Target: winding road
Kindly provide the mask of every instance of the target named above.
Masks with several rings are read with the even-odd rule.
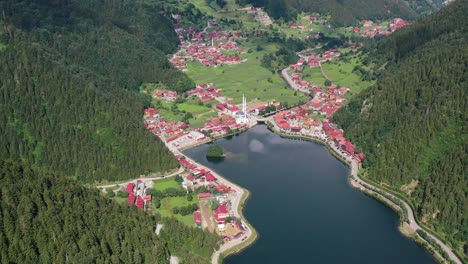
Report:
[[[354,180],[364,188],[370,191],[375,192],[375,190],[385,194],[393,199],[401,202],[404,206],[408,216],[409,225],[414,231],[421,230],[425,231],[429,237],[433,239],[446,252],[452,262],[459,264],[462,264],[462,262],[458,257],[452,250],[452,249],[445,244],[439,239],[427,231],[418,224],[415,217],[411,206],[403,200],[397,197],[390,193],[385,190],[378,187],[361,179],[358,174],[360,166],[358,161],[350,155],[344,155],[342,151],[334,144],[326,140],[322,137],[301,134],[302,137],[310,138],[316,140],[318,140],[327,145],[331,148],[331,150],[341,157],[347,163],[351,170],[350,177]],[[276,125],[272,118],[267,119],[274,125],[274,130],[281,130]],[[370,189],[365,186],[370,186],[374,189]],[[285,130],[281,133],[287,133]]]
[[[452,261],[458,264],[462,264],[461,260],[458,257],[449,247],[436,237],[430,233],[426,231],[420,226],[418,224],[414,216],[414,213],[412,209],[406,202],[399,198],[381,189],[362,180],[358,175],[359,166],[357,161],[355,159],[350,163],[351,171],[351,177],[358,183],[365,188],[365,185],[371,185],[373,188],[385,193],[394,199],[400,201],[404,206],[408,215],[408,219],[410,227],[415,231],[422,230],[426,232],[428,236],[438,243],[441,248],[445,251]]]

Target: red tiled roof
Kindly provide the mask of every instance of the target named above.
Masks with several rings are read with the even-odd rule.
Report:
[[[211,197],[211,193],[201,193],[197,194],[197,197],[200,199],[205,198],[209,198]]]
[[[133,194],[133,188],[135,187],[135,183],[131,182],[132,183],[128,183],[126,187],[126,190],[129,195],[132,194]]]
[[[194,222],[198,224],[201,223],[201,213],[199,211],[195,211],[194,214]]]
[[[136,204],[137,208],[144,208],[144,201],[142,197],[140,196],[138,196],[136,200]]]
[[[222,204],[220,205],[219,205],[217,209],[215,211],[215,215],[222,214],[228,214],[228,208],[226,204]]]
[[[205,176],[206,180],[211,182],[212,181],[216,181],[217,179],[211,172],[207,172]]]

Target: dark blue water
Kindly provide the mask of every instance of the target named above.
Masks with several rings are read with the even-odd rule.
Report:
[[[245,206],[244,215],[259,233],[259,239],[250,247],[244,251],[225,260],[227,264],[242,263],[384,263],[435,263],[431,256],[411,240],[400,234],[398,230],[398,216],[389,208],[349,186],[347,179],[349,169],[333,157],[324,146],[310,142],[285,139],[271,132],[264,126],[258,126],[230,139],[224,139],[217,142],[229,153],[223,162],[209,162],[205,157],[208,145],[204,145],[187,150],[185,154],[197,161],[213,169],[228,179],[249,190],[251,195]]]

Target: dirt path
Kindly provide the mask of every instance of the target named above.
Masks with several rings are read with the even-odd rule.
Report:
[[[325,72],[320,61],[319,60],[319,65],[322,73],[324,77],[328,80],[332,81],[329,77]]]
[[[205,223],[208,229],[212,234],[214,230],[214,227],[210,211],[209,203],[208,200],[202,200],[201,202],[200,200],[199,207],[201,212],[202,218],[203,223]]]

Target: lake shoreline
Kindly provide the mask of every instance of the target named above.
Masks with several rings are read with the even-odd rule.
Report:
[[[376,192],[379,188],[358,176],[358,171],[361,167],[354,158],[349,162],[332,144],[319,138],[306,135],[295,135],[277,130],[273,125],[266,122],[265,125],[270,131],[284,138],[309,141],[317,143],[326,147],[330,153],[342,163],[348,167],[351,171],[348,177],[348,184],[352,187],[357,189],[389,207],[399,215],[400,223],[398,229],[401,234],[413,240],[419,245],[423,247],[437,262],[444,263],[443,259],[440,253],[417,233],[416,230],[411,230],[410,224],[406,224],[404,215],[408,213],[407,209],[413,210],[410,206],[401,206],[386,197],[380,193]],[[236,208],[232,208],[238,213],[240,217],[253,233],[250,233],[245,241],[237,241],[231,245],[214,252],[212,259],[212,264],[217,264],[224,259],[231,255],[238,254],[249,247],[253,245],[259,236],[252,225],[246,219],[243,214],[243,209],[250,195],[248,190],[230,181],[223,177],[218,173],[215,174],[224,182],[223,183],[231,187],[236,187],[242,189],[242,199]],[[184,147],[182,151],[204,144],[212,142],[227,137],[220,137],[202,143],[191,146]],[[198,166],[205,167],[197,162],[193,162]],[[239,132],[237,134],[247,131],[251,127]],[[397,198],[389,194],[393,198],[397,200],[402,200]],[[402,229],[405,223],[409,228],[405,226],[405,229]],[[411,223],[416,221],[412,219]],[[381,190],[379,192],[387,192]],[[403,230],[410,230],[405,232]]]

